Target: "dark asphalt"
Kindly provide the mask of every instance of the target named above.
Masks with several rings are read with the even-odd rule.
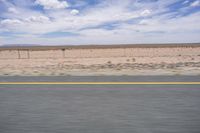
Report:
[[[200,85],[195,85],[127,85],[120,86],[118,85],[65,85],[16,85],[0,85],[0,133],[200,133]]]
[[[200,82],[200,76],[31,76],[1,76],[0,78],[0,82],[83,82],[81,81],[86,82]]]
[[[200,133],[200,85],[12,85],[6,84],[8,85],[0,85],[0,133]],[[68,81],[79,82],[83,81],[88,82],[116,82],[120,81],[131,82],[176,82],[195,82],[200,81],[199,76],[119,76],[108,76],[92,77],[88,76],[80,77],[68,76],[70,77],[0,77],[0,82],[44,82]]]

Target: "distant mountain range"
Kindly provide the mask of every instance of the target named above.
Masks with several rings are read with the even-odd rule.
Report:
[[[21,47],[34,46],[41,46],[43,45],[35,44],[3,44],[5,45],[0,45],[0,47]]]
[[[110,45],[112,44],[106,45],[99,45],[95,44],[91,45],[51,45],[43,44],[45,45],[35,44],[8,44],[0,45],[0,49],[58,49],[75,48],[132,48],[145,48],[162,47],[200,47],[200,43],[164,43],[166,44],[162,43],[164,44],[124,44],[118,45],[120,44],[116,44]]]

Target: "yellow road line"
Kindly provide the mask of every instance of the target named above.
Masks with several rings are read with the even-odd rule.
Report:
[[[175,84],[184,85],[200,85],[200,82],[0,82],[0,85],[115,85],[113,84],[120,85],[177,85]]]

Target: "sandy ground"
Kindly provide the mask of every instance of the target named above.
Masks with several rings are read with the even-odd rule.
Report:
[[[189,45],[190,46],[184,47],[162,47],[162,46],[151,48],[146,47],[140,48],[135,47],[126,48],[128,47],[116,48],[80,48],[76,49],[71,48],[52,50],[45,49],[41,49],[33,50],[35,49],[24,50],[14,49],[10,50],[0,49],[0,76],[66,76],[70,75],[79,76],[87,76],[110,75],[200,75],[200,46],[193,47]]]
[[[99,58],[68,58],[46,59],[8,59],[0,60],[0,76],[57,76],[76,75],[74,76],[103,75],[200,75],[200,55],[182,55],[180,56],[160,56],[144,57],[140,56],[136,57],[121,57]]]

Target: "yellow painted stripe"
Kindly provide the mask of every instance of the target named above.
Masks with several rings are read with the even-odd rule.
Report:
[[[115,85],[113,84],[120,85],[178,85],[176,84],[181,85],[200,85],[200,82],[0,82],[0,85]]]

